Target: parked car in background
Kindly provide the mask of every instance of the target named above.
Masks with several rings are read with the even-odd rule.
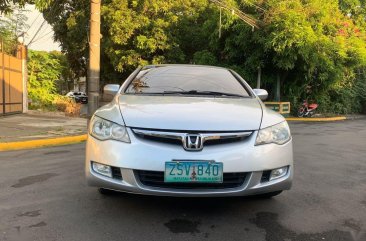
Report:
[[[234,71],[219,67],[187,65],[156,65],[137,69],[122,85],[107,85],[104,90],[115,96],[112,102],[97,110],[90,122],[86,150],[85,172],[89,185],[99,187],[102,194],[111,190],[150,195],[183,196],[235,196],[258,195],[269,197],[274,196],[291,187],[293,172],[293,159],[292,140],[289,127],[283,116],[265,107],[262,101],[268,96],[267,90],[253,89]]]
[[[66,94],[66,96],[70,98],[73,98],[77,104],[78,103],[87,104],[88,102],[88,98],[86,94],[87,93],[81,92],[72,91]]]

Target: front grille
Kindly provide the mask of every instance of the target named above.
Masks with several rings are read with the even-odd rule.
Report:
[[[203,146],[215,145],[226,144],[244,141],[248,137],[253,133],[251,131],[233,132],[209,132],[203,131],[199,132],[195,131],[180,132],[168,131],[153,130],[141,129],[133,129],[133,131],[138,138],[144,139],[150,141],[159,142],[167,144],[180,145],[184,145],[187,135],[198,135],[201,139]]]
[[[235,138],[226,139],[214,140],[210,140],[206,141],[204,145],[206,146],[215,145],[224,144],[228,144],[242,141],[246,139],[246,137],[237,137]]]
[[[177,139],[173,139],[160,137],[155,136],[143,135],[138,135],[138,137],[151,141],[159,142],[169,144],[180,145],[180,146],[182,145],[182,141]]]
[[[121,169],[117,167],[113,167],[113,166],[111,167],[112,173],[112,178],[120,180],[122,180],[122,178]]]
[[[182,189],[217,189],[236,188],[241,186],[244,184],[247,174],[248,173],[223,173],[223,183],[164,183],[164,172],[154,171],[149,171],[135,170],[135,175],[143,185],[153,187],[165,188]]]

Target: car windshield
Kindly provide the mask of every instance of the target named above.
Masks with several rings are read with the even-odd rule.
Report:
[[[151,94],[174,95],[207,95],[222,96],[245,97],[251,96],[245,88],[233,74],[229,70],[222,68],[199,66],[167,66],[159,66],[142,69],[126,89],[125,93],[130,94]]]

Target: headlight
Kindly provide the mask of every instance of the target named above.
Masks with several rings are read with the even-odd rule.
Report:
[[[90,131],[89,131],[92,136],[100,140],[115,140],[130,143],[130,139],[125,126],[119,125],[110,121],[101,118],[97,116],[93,116],[90,123]]]
[[[259,130],[256,140],[255,146],[256,145],[268,144],[273,143],[281,145],[289,141],[291,138],[290,130],[288,125],[286,121],[280,123],[273,126],[269,127]]]

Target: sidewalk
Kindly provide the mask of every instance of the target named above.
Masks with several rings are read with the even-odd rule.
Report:
[[[82,142],[87,139],[87,119],[85,118],[67,117],[62,113],[30,111],[29,113],[23,114],[4,116],[0,118],[0,151],[23,149],[69,144]],[[352,115],[352,116],[321,118],[293,118],[295,117],[285,118],[289,121],[302,122],[317,122],[340,121],[348,119],[353,119],[366,118],[366,115]]]
[[[0,118],[0,143],[9,142],[15,142],[31,140],[36,140],[54,138],[68,136],[75,136],[82,135],[87,133],[87,119],[83,118],[76,118],[66,117],[57,113],[53,114],[46,114],[31,112],[32,113],[5,116]]]

